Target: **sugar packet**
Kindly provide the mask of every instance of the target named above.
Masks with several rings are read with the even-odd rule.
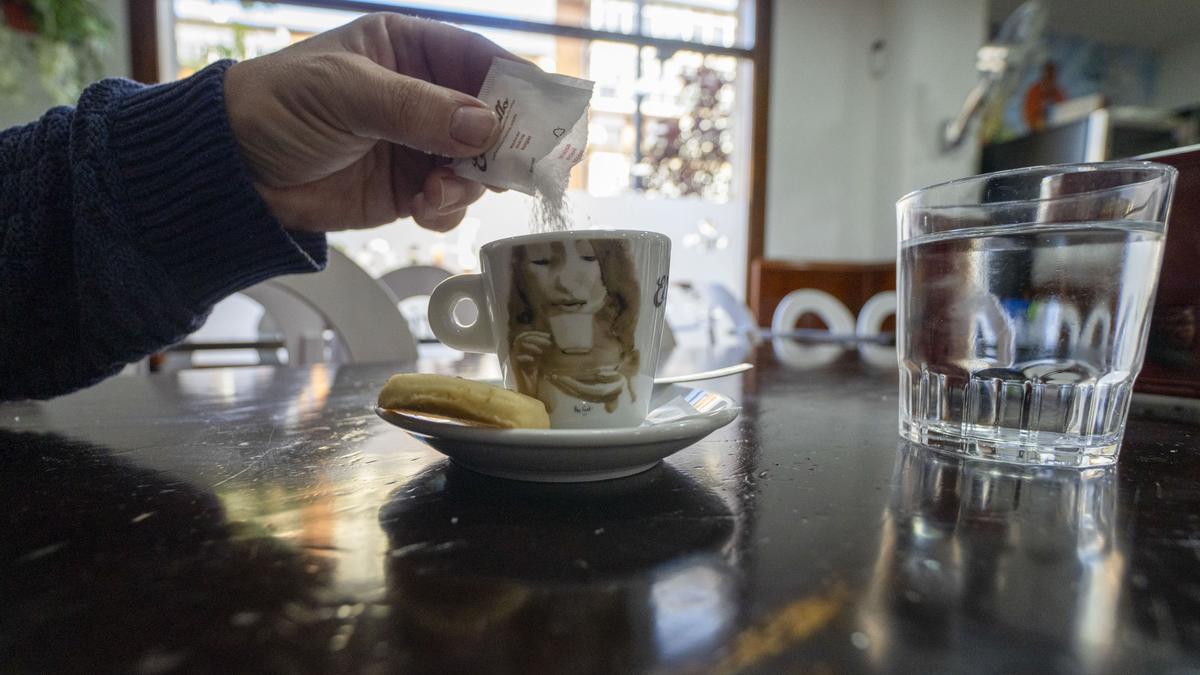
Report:
[[[493,187],[517,190],[531,195],[550,192],[551,199],[561,199],[571,168],[582,160],[587,140],[587,111],[594,85],[592,81],[554,73],[547,73],[535,66],[497,57],[493,60],[477,98],[492,106],[500,121],[501,130],[497,141],[482,154],[472,158],[456,160],[451,169],[458,175]]]

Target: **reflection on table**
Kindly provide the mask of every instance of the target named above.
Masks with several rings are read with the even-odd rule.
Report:
[[[1009,650],[1011,640],[1021,640],[1066,653],[1089,670],[1107,664],[1116,637],[1117,611],[1127,561],[1116,542],[1116,469],[1061,470],[1025,469],[994,463],[968,462],[905,443],[898,449],[890,501],[884,513],[879,555],[860,616],[871,662],[879,667],[936,660],[938,670],[968,669],[975,655],[955,648],[969,642],[1004,656],[1015,670],[1038,669],[1046,656]],[[923,645],[921,655],[914,655],[915,644]]]
[[[1132,417],[1118,468],[1077,473],[1014,472],[999,465],[967,463],[896,443],[896,367],[882,367],[844,346],[824,365],[788,363],[788,353],[767,342],[754,349],[683,348],[661,365],[680,374],[749,357],[755,370],[704,384],[740,399],[745,409],[738,420],[644,474],[598,485],[543,486],[486,478],[461,469],[371,412],[376,393],[388,376],[415,363],[193,370],[117,379],[55,401],[0,404],[0,499],[5,545],[0,547],[0,641],[5,669],[21,671],[522,672],[1085,672],[1190,672],[1200,665],[1200,582],[1195,542],[1200,540],[1200,427]],[[493,356],[420,366],[476,378],[497,367]]]

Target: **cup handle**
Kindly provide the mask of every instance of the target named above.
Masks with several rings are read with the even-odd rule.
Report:
[[[429,325],[437,339],[451,348],[467,352],[494,353],[497,348],[492,330],[491,313],[487,303],[482,274],[463,274],[447,278],[437,285],[430,296],[428,315]],[[478,309],[477,321],[467,326],[461,325],[453,315],[454,309],[461,299],[470,299]]]

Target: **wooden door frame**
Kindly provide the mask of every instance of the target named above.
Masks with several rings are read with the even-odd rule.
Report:
[[[754,263],[763,257],[765,245],[765,228],[769,134],[769,108],[770,104],[772,25],[774,0],[756,0],[752,92],[752,127],[749,208],[747,231],[747,257],[745,261],[746,299],[751,300],[751,290],[754,284]],[[752,312],[758,309],[751,306]]]
[[[150,84],[162,81],[162,74],[159,70],[158,19],[158,0],[128,0],[127,9],[132,79],[144,83]]]

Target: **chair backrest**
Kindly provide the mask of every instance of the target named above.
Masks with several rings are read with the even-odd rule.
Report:
[[[883,291],[870,298],[863,306],[858,315],[856,325],[856,334],[860,336],[872,336],[882,333],[885,321],[891,316],[895,315],[897,311],[897,294],[893,291]]]
[[[288,355],[288,362],[295,366],[324,361],[324,342],[323,333],[327,326],[324,317],[302,299],[280,285],[267,283],[260,284],[240,292],[264,307],[264,313],[258,324],[259,336],[276,334],[283,338]],[[259,361],[263,364],[276,364],[280,362],[273,349],[258,349]]]
[[[663,327],[663,331],[660,337],[660,360],[666,355],[673,351],[678,345],[674,330],[668,321],[664,321]]]
[[[880,292],[896,288],[896,267],[894,261],[874,263],[854,262],[794,262],[764,259],[757,259],[752,262],[750,282],[748,290],[748,303],[761,325],[765,325],[771,321],[776,308],[784,296],[795,289],[813,289],[822,291],[836,297],[851,313],[857,313],[868,299]]]
[[[710,283],[705,286],[705,293],[711,306],[719,308],[733,321],[734,329],[738,336],[755,342],[759,339],[761,332],[756,320],[748,306],[734,296],[732,292],[725,286],[719,283]]]
[[[300,354],[313,340],[312,333],[328,327],[337,334],[349,362],[409,361],[417,359],[417,347],[407,324],[397,305],[398,300],[394,294],[341,252],[330,248],[328,268],[320,273],[277,277],[241,292],[262,304],[283,334],[290,353]],[[314,326],[314,314],[320,317],[325,325],[318,329]]]
[[[409,324],[410,331],[417,340],[436,341],[428,322],[428,297],[439,283],[453,274],[439,267],[424,265],[416,265],[390,271],[377,280],[387,287],[399,300],[399,308]]]
[[[851,335],[855,332],[855,318],[842,302],[830,294],[816,289],[793,290],[781,300],[775,310],[772,321],[772,334],[785,334],[795,329],[798,320],[806,314],[813,314],[820,318],[832,334]]]
[[[452,273],[439,267],[423,265],[415,265],[393,270],[381,276],[378,281],[385,285],[399,300],[421,295],[430,295],[435,287],[443,280],[450,277]]]

